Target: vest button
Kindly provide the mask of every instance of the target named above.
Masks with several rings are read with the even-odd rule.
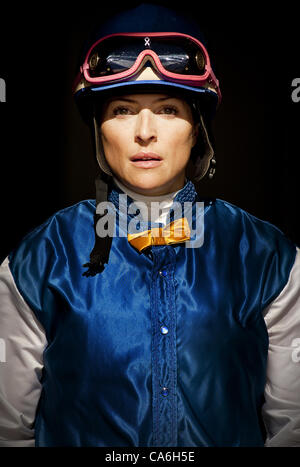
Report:
[[[164,325],[162,325],[160,329],[161,333],[161,334],[165,335],[169,333],[167,332],[169,332],[167,327]]]
[[[161,393],[165,398],[167,396],[169,392],[168,388],[164,387],[163,387],[161,391]]]
[[[160,270],[159,273],[161,276],[166,277],[167,275],[167,271],[163,269],[164,270]]]

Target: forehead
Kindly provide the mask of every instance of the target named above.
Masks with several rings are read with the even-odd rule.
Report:
[[[145,104],[158,103],[166,101],[170,99],[176,99],[185,102],[182,98],[174,94],[156,93],[143,93],[139,94],[122,94],[110,97],[107,101],[107,104],[117,101],[121,100],[127,102],[141,104]]]

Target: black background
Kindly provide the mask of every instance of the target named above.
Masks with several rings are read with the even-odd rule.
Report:
[[[94,197],[94,183],[95,163],[88,129],[81,120],[73,100],[71,91],[78,55],[89,32],[112,12],[117,12],[124,4],[66,4],[50,2],[42,4],[6,5],[1,6],[0,77],[7,81],[7,103],[0,103],[1,207],[1,239],[0,261],[27,232],[44,221],[56,211],[84,199]],[[203,195],[221,198],[239,206],[258,217],[273,223],[295,242],[300,244],[300,232],[298,220],[300,139],[299,134],[300,104],[292,101],[292,80],[300,76],[298,18],[298,11],[288,3],[262,11],[259,5],[243,2],[242,6],[220,11],[212,2],[204,8],[199,2],[181,2],[181,9],[192,14],[197,19],[206,39],[216,74],[220,82],[223,99],[214,123],[216,144],[217,174],[211,182],[207,179],[200,181]],[[157,3],[174,6],[173,2],[162,2]],[[139,3],[128,1],[129,6]]]

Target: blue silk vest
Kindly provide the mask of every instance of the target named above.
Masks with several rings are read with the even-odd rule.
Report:
[[[262,312],[279,294],[286,284],[296,255],[296,248],[277,228],[222,200],[204,202],[204,242],[196,248],[188,248],[183,244],[153,246],[144,253],[137,252],[123,235],[113,237],[109,261],[102,274],[83,278],[84,267],[94,243],[93,220],[95,200],[86,200],[58,212],[40,226],[28,234],[10,255],[10,267],[18,289],[44,327],[48,343],[43,354],[44,367],[42,379],[42,391],[36,414],[35,429],[36,446],[164,446],[168,447],[223,446],[263,446],[265,433],[261,413],[264,396],[268,347],[268,335]],[[194,220],[198,198],[193,184],[189,181],[173,200],[183,204],[186,200],[192,203]],[[118,211],[119,190],[114,188],[109,198]]]

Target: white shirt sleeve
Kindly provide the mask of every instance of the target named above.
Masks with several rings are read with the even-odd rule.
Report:
[[[10,270],[7,257],[0,267],[0,447],[22,447],[35,445],[34,432],[34,423],[36,410],[41,392],[41,385],[40,381],[43,365],[43,352],[47,343],[44,330],[32,311],[22,297],[17,288]]]
[[[266,447],[283,447],[300,446],[300,251],[297,247],[296,259],[290,274],[288,282],[280,294],[265,310],[264,317],[267,326],[269,337],[269,346],[267,370],[267,377],[265,389],[265,402],[262,413],[267,432]]]

